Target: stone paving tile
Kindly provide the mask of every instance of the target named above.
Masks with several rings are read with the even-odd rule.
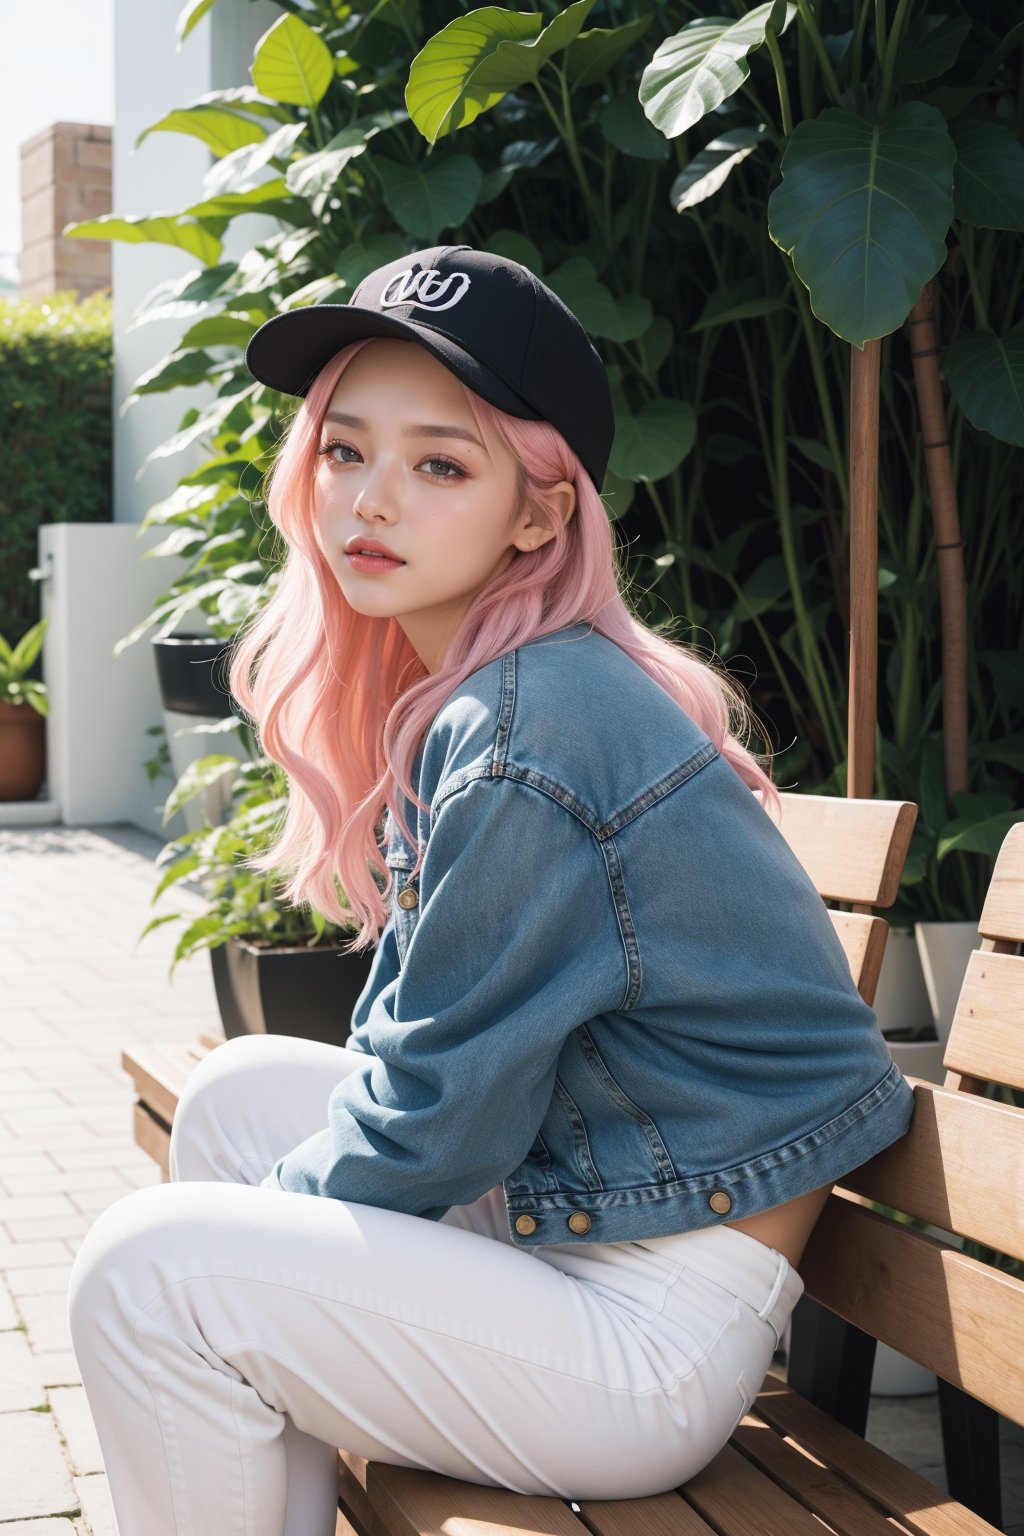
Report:
[[[53,1291],[66,1291],[71,1268],[70,1256],[65,1255],[66,1262],[8,1271],[6,1282],[11,1294],[16,1300],[24,1296],[42,1294]]]
[[[149,901],[156,879],[153,859],[162,842],[132,828],[50,828],[0,829],[0,856],[19,896],[15,925],[7,924],[0,895],[0,924],[9,934],[0,952],[0,986],[5,1004],[0,1024],[0,1461],[18,1469],[0,1491],[0,1536],[117,1536],[95,1431],[68,1334],[66,1293],[73,1257],[99,1212],[135,1189],[160,1182],[160,1171],[133,1143],[133,1083],[121,1064],[121,1048],[144,1041],[193,1040],[200,1029],[221,1031],[209,964],[205,957],[166,978],[175,941],[168,925],[136,946],[137,935],[154,912]],[[65,935],[61,959],[54,964],[48,935],[54,909],[76,911],[75,932]],[[200,900],[186,891],[165,910],[199,910]]]
[[[65,1443],[72,1470],[76,1474],[103,1473],[104,1467],[98,1439],[83,1387],[60,1386],[49,1393],[54,1415]]]
[[[0,1487],[0,1522],[54,1515],[77,1515],[83,1506],[72,1480],[63,1448],[51,1412],[42,1412],[13,1412],[5,1414],[0,1425],[4,1438],[5,1475]]]
[[[72,1217],[67,1216],[35,1221],[29,1220],[10,1221],[3,1224],[4,1229],[15,1244],[22,1242],[29,1243],[52,1237],[66,1240],[84,1236],[93,1220],[80,1213]]]
[[[44,1387],[49,1388],[60,1386],[82,1386],[81,1374],[72,1349],[52,1351],[41,1351],[36,1354],[39,1370]],[[6,1536],[6,1532],[0,1532],[0,1536]]]
[[[16,1308],[12,1292],[4,1278],[0,1276],[0,1332],[17,1328],[22,1320]]]
[[[7,1414],[17,1410],[30,1410],[42,1406],[47,1399],[35,1356],[30,1346],[28,1335],[20,1326],[0,1334],[0,1413]]]
[[[84,1524],[89,1536],[118,1536],[106,1474],[93,1474],[74,1478],[74,1485],[84,1517]]]
[[[61,1263],[67,1259],[69,1250],[66,1243],[52,1242],[0,1242],[0,1273],[37,1266]]]
[[[66,1193],[74,1201],[83,1193],[95,1188],[97,1184],[95,1170],[57,1170],[50,1165],[50,1171],[23,1172],[0,1177],[0,1182],[4,1187],[6,1193],[12,1196],[22,1196],[36,1191],[41,1195],[56,1193]],[[122,1179],[126,1189],[128,1182]]]
[[[51,1292],[30,1296],[21,1297],[18,1304],[27,1328],[33,1351],[63,1351],[71,1349],[71,1338],[68,1330],[66,1292]]]

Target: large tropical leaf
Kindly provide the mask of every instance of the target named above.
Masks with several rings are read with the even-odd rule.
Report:
[[[1024,321],[1003,337],[987,332],[961,334],[946,353],[945,370],[951,392],[972,425],[1007,443],[1024,447]]]
[[[968,223],[980,227],[1016,231],[1024,231],[1024,149],[1017,134],[1005,124],[971,119],[961,119],[950,124],[949,130],[955,144],[957,158],[954,170],[954,204],[956,216]]]
[[[164,244],[188,251],[209,266],[217,261],[223,249],[219,237],[228,222],[226,218],[220,221],[219,229],[210,221],[200,224],[174,213],[158,213],[153,215],[132,217],[128,216],[103,215],[95,219],[75,222],[65,226],[61,232],[64,237],[89,238],[107,241],[114,240],[139,244],[153,242]]]
[[[253,81],[258,90],[274,101],[302,106],[312,111],[325,95],[336,74],[335,60],[322,38],[297,15],[289,13],[282,16],[265,32],[256,45],[251,71]]]
[[[652,10],[643,16],[637,17],[615,28],[594,28],[580,34],[567,50],[565,66],[570,90],[574,91],[583,86],[593,84],[604,78],[618,60],[649,26],[656,13]]]
[[[734,168],[756,148],[765,135],[765,124],[743,126],[728,130],[711,141],[688,162],[674,179],[668,198],[676,212],[680,213],[706,200],[720,189]]]
[[[637,100],[631,96],[612,96],[604,105],[599,115],[599,125],[603,137],[618,150],[637,159],[664,160],[670,154],[671,148],[665,137],[658,132],[646,118]]]
[[[487,5],[455,18],[431,38],[412,60],[405,92],[406,105],[414,124],[432,145],[440,135],[467,126],[510,91],[536,78],[539,70],[553,53],[564,49],[576,39],[595,0],[576,0],[544,27],[542,16]]]
[[[373,165],[382,182],[385,201],[392,214],[403,229],[430,242],[435,241],[443,230],[460,225],[472,210],[482,183],[482,173],[476,161],[469,154],[454,154],[438,162],[434,156],[423,163],[400,163],[382,155],[376,155]]]
[[[609,465],[614,474],[626,480],[648,482],[659,480],[672,473],[693,449],[696,435],[696,418],[692,406],[679,400],[663,397],[647,403],[634,412],[626,406],[621,396],[616,396],[616,430]]]
[[[911,102],[897,108],[882,123],[871,123],[841,108],[826,108],[817,119],[801,122],[792,133],[781,163],[782,180],[768,200],[770,237],[793,258],[795,270],[809,291],[812,311],[837,334],[857,346],[898,329],[946,257],[945,237],[952,217],[952,184],[955,149],[941,114],[922,102]]]
[[[260,184],[256,179],[274,159],[290,164],[296,144],[306,131],[307,124],[300,121],[282,125],[271,133],[263,135],[259,141],[242,145],[215,162],[206,173],[203,183],[204,198],[212,198],[228,193],[250,191]]]
[[[173,110],[140,132],[135,141],[136,149],[149,134],[157,132],[176,132],[192,136],[203,142],[218,158],[245,145],[262,141],[267,134],[263,125],[243,115],[215,105],[193,106]]]
[[[621,341],[634,340],[643,335],[651,324],[653,311],[649,300],[637,293],[617,297],[598,280],[593,263],[586,257],[572,257],[546,276],[545,282],[569,307],[591,335]]]
[[[737,20],[719,16],[701,17],[687,23],[680,31],[660,44],[641,77],[639,99],[648,118],[669,139],[689,129],[738,90],[750,74],[748,55],[763,45],[768,28],[776,35],[784,31],[796,9],[785,0],[768,0]]]
[[[924,15],[917,18],[908,29],[900,44],[893,75],[894,83],[920,83],[936,79],[945,73],[955,62],[964,41],[972,28],[968,17],[950,17],[938,15]]]

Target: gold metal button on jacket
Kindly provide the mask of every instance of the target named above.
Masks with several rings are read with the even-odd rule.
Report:
[[[527,1236],[533,1234],[536,1229],[537,1224],[534,1218],[528,1215],[520,1215],[515,1222],[516,1231],[522,1235]]]
[[[723,1190],[717,1190],[709,1197],[709,1206],[718,1214],[726,1214],[732,1209],[733,1201],[729,1194]]]
[[[591,1224],[591,1219],[587,1213],[578,1211],[569,1216],[568,1221],[568,1226],[575,1234],[584,1234],[590,1230]]]
[[[416,907],[418,903],[418,893],[412,886],[407,886],[401,890],[397,897],[398,903],[403,909],[411,909]]]

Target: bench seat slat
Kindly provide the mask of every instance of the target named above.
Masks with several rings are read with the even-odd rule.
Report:
[[[730,1444],[725,1447],[704,1470],[680,1489],[684,1498],[723,1536],[822,1536],[822,1526],[809,1511],[797,1503],[756,1466],[747,1460]]]
[[[642,1500],[582,1501],[580,1505],[582,1519],[592,1536],[716,1536],[714,1530],[675,1492],[649,1496]],[[519,1536],[529,1536],[520,1530]]]
[[[764,1422],[751,1414],[746,1416],[730,1442],[801,1505],[817,1516],[838,1536],[894,1536],[893,1524],[874,1504],[811,1455],[791,1444]]]
[[[372,1504],[384,1520],[386,1530],[394,1536],[524,1536],[522,1496],[500,1489],[466,1482],[433,1473],[378,1463],[368,1464],[366,1490]],[[586,1529],[567,1503],[555,1497],[535,1496],[529,1497],[530,1536],[587,1536]]]
[[[774,1380],[758,1394],[755,1405],[757,1415],[781,1435],[810,1451],[830,1470],[875,1503],[915,1536],[1000,1536],[995,1527],[951,1499],[938,1487],[817,1409],[784,1383]]]
[[[915,1083],[915,1110],[909,1134],[843,1179],[843,1185],[857,1193],[927,1221],[947,1232],[954,1232],[1024,1260],[1024,1110],[923,1082]],[[983,1163],[973,1153],[983,1144],[985,1151]]]

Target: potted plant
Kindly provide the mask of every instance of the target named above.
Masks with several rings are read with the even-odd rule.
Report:
[[[231,813],[223,824],[214,826],[208,821],[166,844],[156,859],[163,872],[152,897],[153,903],[173,885],[187,880],[199,887],[208,903],[201,915],[176,912],[153,917],[139,937],[170,921],[186,922],[168,973],[171,977],[178,963],[204,949],[210,952],[216,995],[226,1038],[245,1033],[279,1033],[342,1045],[347,1037],[352,1010],[367,980],[374,952],[346,953],[342,947],[351,934],[312,911],[292,907],[278,895],[279,873],[252,873],[242,861],[266,846],[286,803],[283,773],[264,756],[240,765],[234,756],[215,753],[193,763],[167,799],[164,812],[165,824],[186,802],[231,775]]]
[[[49,697],[45,683],[27,675],[39,655],[48,623],[46,618],[29,629],[13,647],[0,635],[0,801],[26,801],[36,798],[43,780],[45,769],[45,717],[49,710]]]

